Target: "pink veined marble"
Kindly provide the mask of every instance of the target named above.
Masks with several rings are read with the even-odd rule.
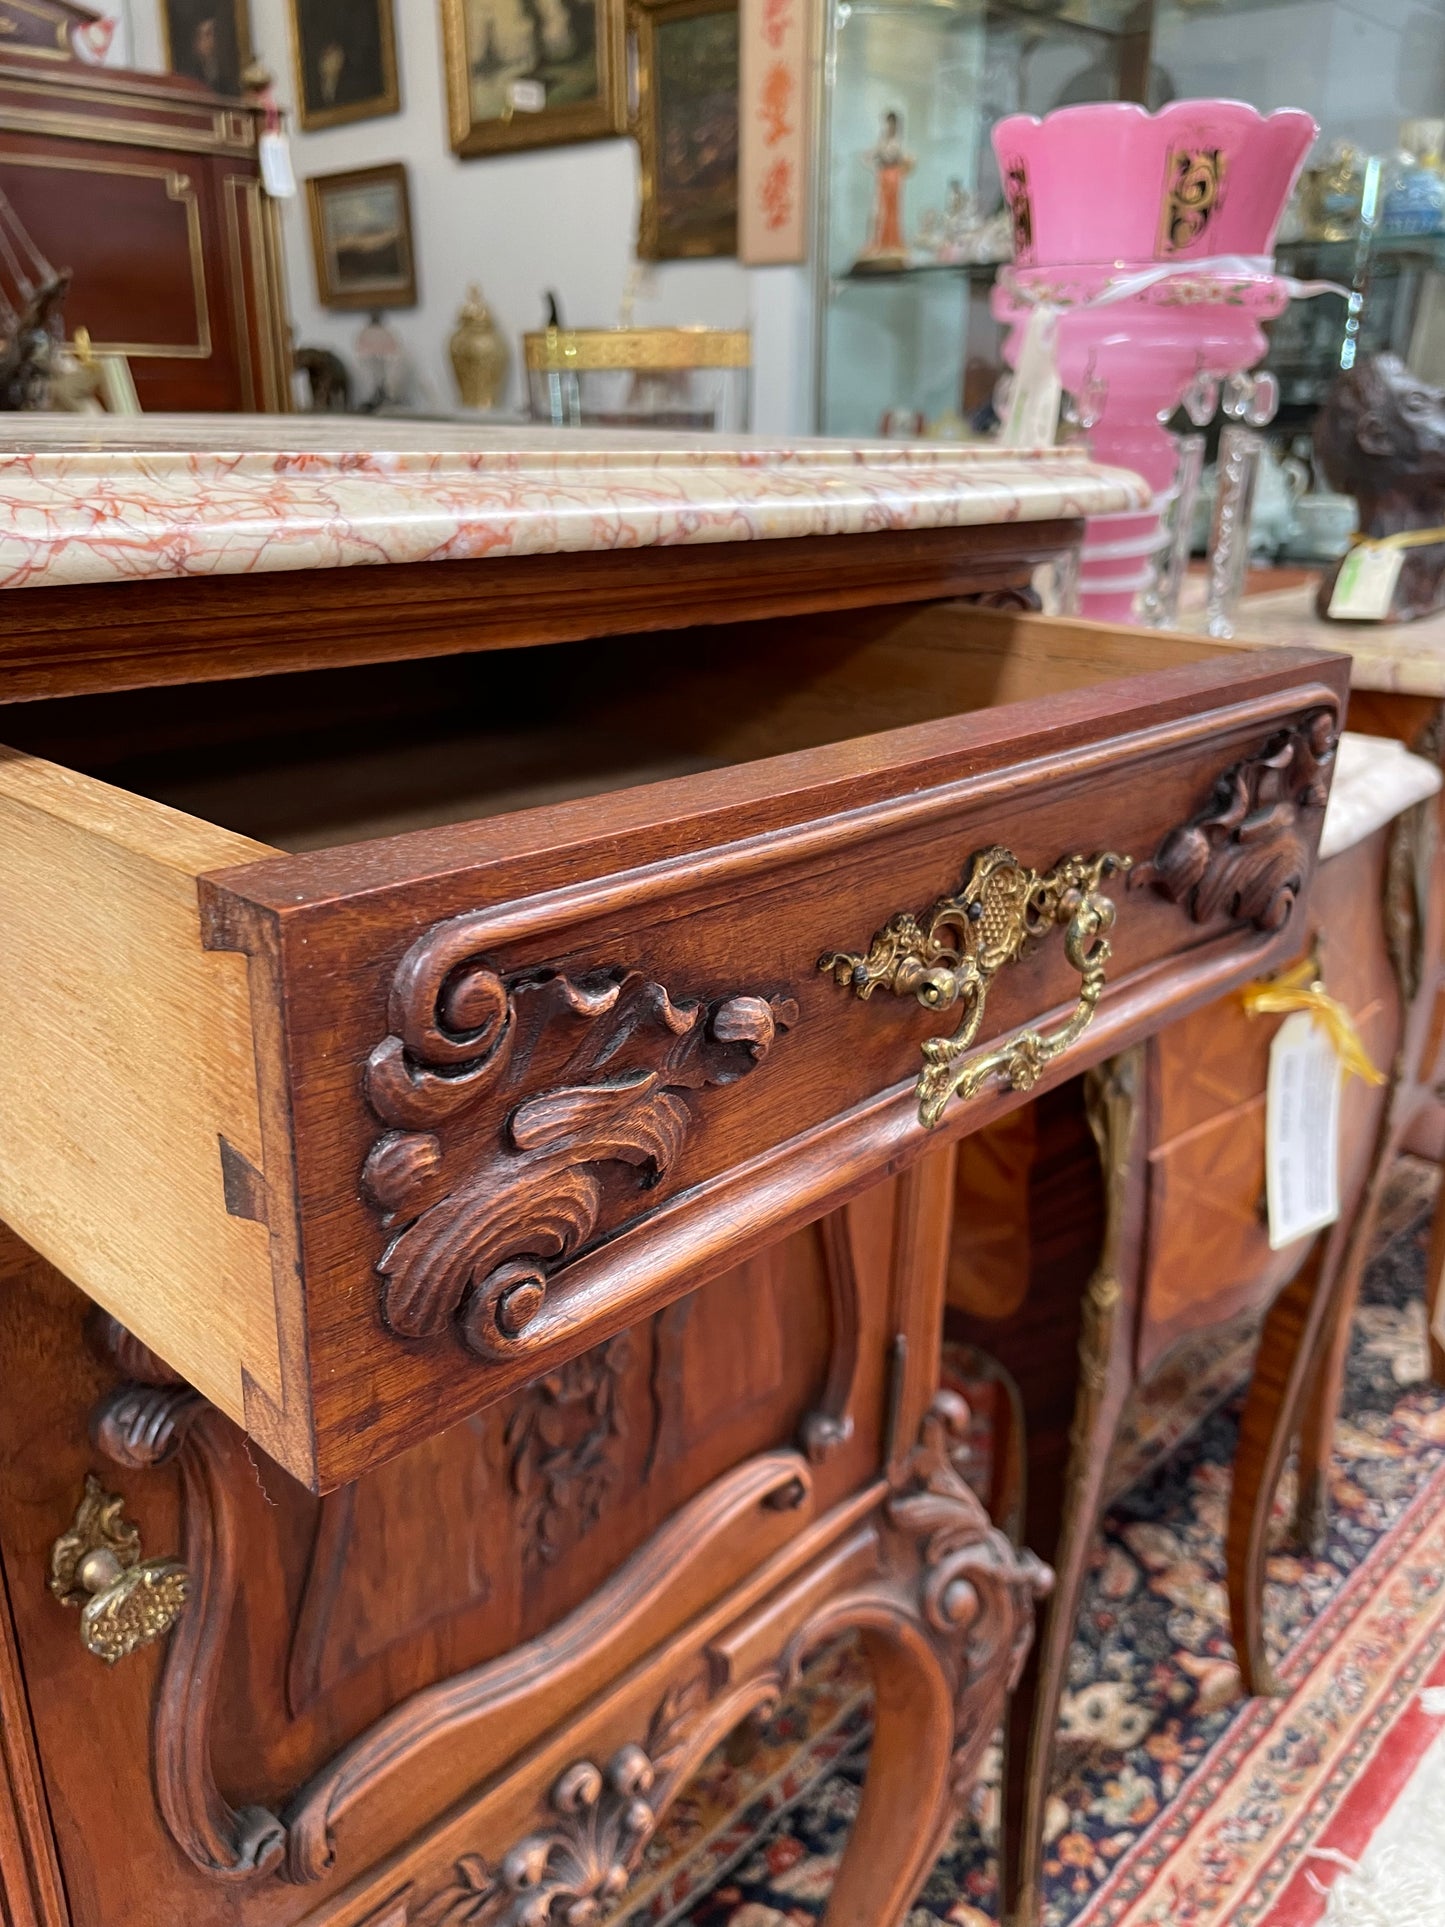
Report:
[[[1078,517],[1138,508],[1148,497],[1138,478],[1066,449],[1028,451],[938,444],[769,443],[725,437],[449,428],[444,425],[270,417],[85,418],[12,416],[0,441],[0,586],[12,588],[899,530]]]

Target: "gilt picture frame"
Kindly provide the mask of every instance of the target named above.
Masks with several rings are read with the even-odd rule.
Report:
[[[345,310],[381,311],[416,306],[417,288],[406,164],[400,162],[312,177],[306,181],[318,295],[323,306]]]
[[[624,0],[512,0],[441,0],[451,146],[460,157],[473,157],[620,135],[628,131]]]
[[[634,39],[637,98],[634,126],[641,162],[641,194],[637,253],[651,260],[735,256],[738,250],[740,34],[738,0],[634,0],[629,15]]]
[[[159,15],[164,55],[168,71],[197,81],[229,99],[243,97],[242,76],[253,57],[248,0],[161,0]]]
[[[298,123],[302,131],[311,132],[388,115],[401,111],[393,0],[287,0]]]

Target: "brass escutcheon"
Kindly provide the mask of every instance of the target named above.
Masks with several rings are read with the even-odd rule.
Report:
[[[963,1005],[964,1020],[950,1037],[928,1039],[922,1046],[924,1065],[916,1085],[920,1121],[930,1129],[938,1123],[952,1096],[967,1102],[995,1075],[1004,1089],[1028,1091],[1046,1066],[1079,1039],[1090,1022],[1102,993],[1116,906],[1100,887],[1104,877],[1129,870],[1133,858],[1108,852],[1092,857],[1067,855],[1042,875],[1024,865],[1009,850],[996,845],[974,858],[966,880],[956,893],[940,899],[922,919],[901,911],[875,934],[866,955],[838,952],[820,958],[819,967],[865,1002],[879,986],[938,1011]],[[982,1024],[989,987],[997,972],[1058,926],[1063,926],[1065,955],[1082,980],[1075,1012],[1052,1033],[1027,1029],[965,1063]]]
[[[71,1527],[52,1544],[49,1588],[63,1604],[81,1608],[80,1636],[87,1649],[109,1665],[169,1631],[182,1612],[190,1586],[189,1572],[179,1561],[163,1558],[142,1560],[138,1528],[123,1518],[123,1499],[105,1492],[95,1474],[87,1474],[84,1492]]]

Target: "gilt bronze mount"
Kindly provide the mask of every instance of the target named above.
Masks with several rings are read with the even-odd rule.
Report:
[[[1068,855],[1043,874],[1029,868],[1008,850],[996,845],[975,857],[960,890],[937,901],[922,919],[901,911],[875,934],[866,955],[838,951],[820,958],[819,967],[866,1002],[879,987],[914,998],[930,1011],[963,1006],[963,1020],[951,1036],[926,1040],[922,1046],[924,1064],[916,1086],[921,1123],[935,1127],[953,1096],[967,1102],[997,1075],[1003,1088],[1025,1091],[1033,1087],[1046,1065],[1076,1042],[1090,1022],[1102,993],[1116,907],[1100,886],[1107,876],[1129,870],[1133,859],[1108,852],[1091,857]],[[982,1026],[989,988],[999,970],[1018,959],[1051,930],[1063,926],[1065,956],[1082,979],[1075,1011],[1052,1032],[1027,1029],[965,1062]]]

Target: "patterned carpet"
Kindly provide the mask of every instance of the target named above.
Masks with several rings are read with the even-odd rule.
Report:
[[[1302,1559],[1284,1542],[1282,1505],[1271,1567],[1270,1646],[1284,1692],[1278,1701],[1243,1701],[1227,1632],[1222,1539],[1244,1351],[1224,1344],[1176,1373],[1172,1392],[1191,1387],[1193,1427],[1163,1464],[1158,1451],[1179,1438],[1178,1402],[1155,1394],[1131,1427],[1075,1642],[1049,1830],[1044,1927],[1307,1927],[1325,1919],[1330,1885],[1351,1871],[1445,1721],[1445,1680],[1445,1393],[1427,1383],[1422,1268],[1432,1172],[1408,1161],[1402,1168],[1356,1325],[1334,1473],[1331,1539],[1323,1559]],[[860,1661],[846,1645],[828,1653],[762,1736],[714,1755],[672,1814],[628,1900],[627,1927],[805,1927],[821,1917],[867,1764],[868,1698]],[[985,1784],[922,1894],[907,1927],[978,1927],[994,1918],[995,1877],[989,1839],[997,1798]]]

